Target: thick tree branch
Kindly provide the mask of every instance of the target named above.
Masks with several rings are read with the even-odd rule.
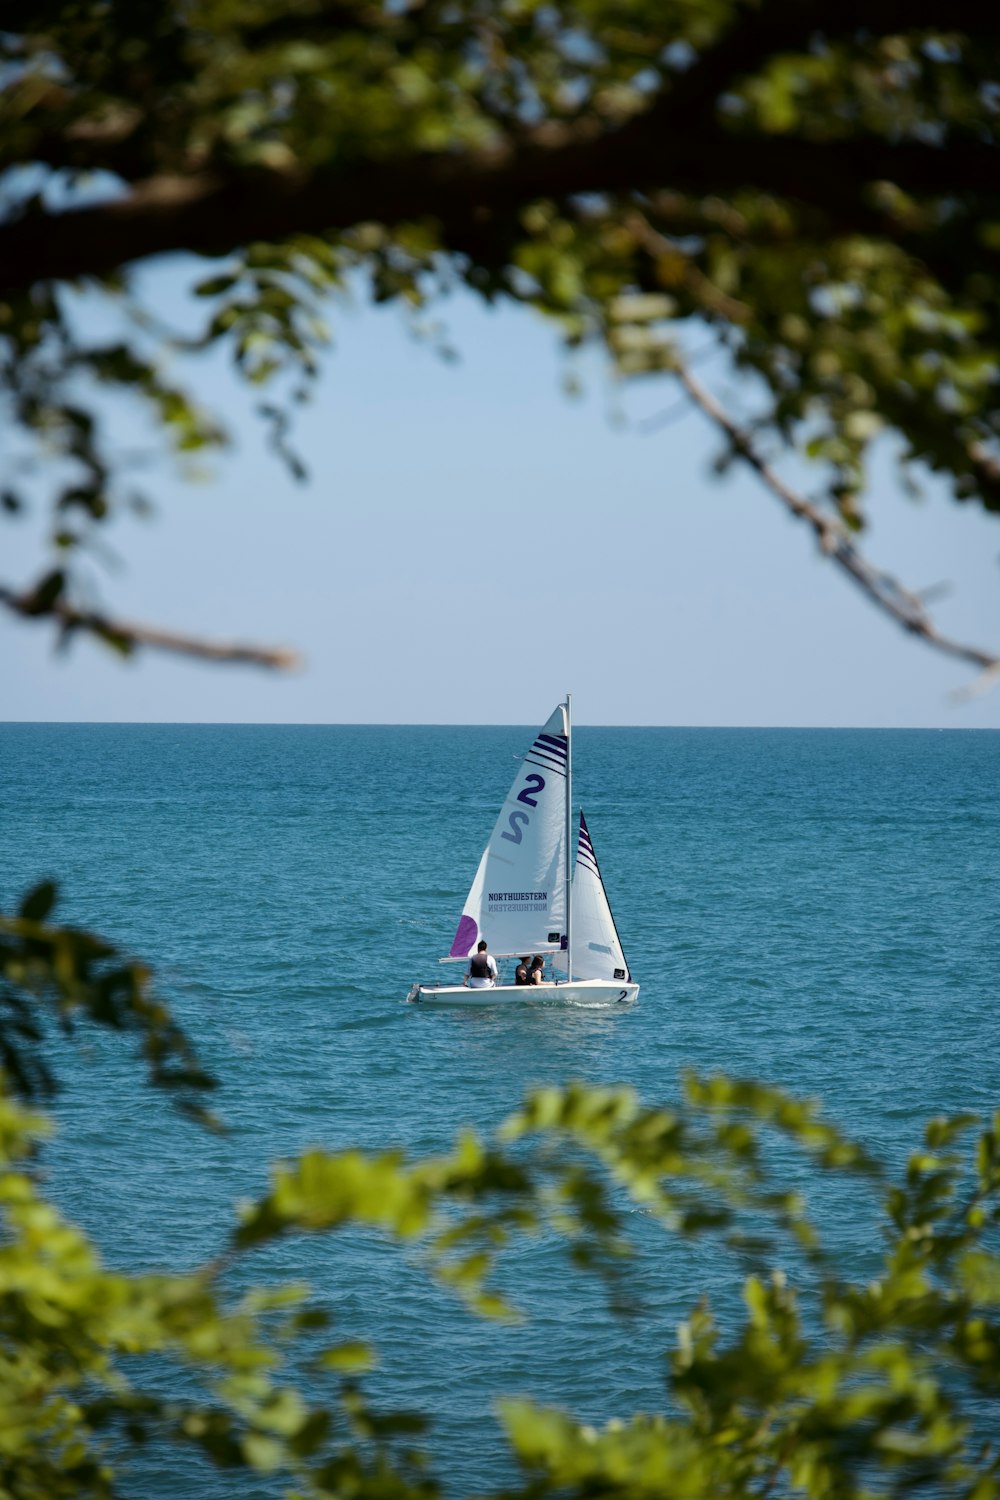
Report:
[[[750,434],[734,422],[717,401],[680,362],[676,368],[677,377],[692,401],[726,436],[734,454],[750,466],[789,511],[812,528],[822,551],[847,573],[867,597],[906,630],[920,637],[939,651],[980,667],[984,677],[970,691],[974,691],[1000,677],[1000,655],[948,639],[937,630],[918,595],[902,586],[893,576],[873,566],[862,554],[841,521],[825,513],[786,483],[760,455]]]
[[[297,653],[288,649],[260,647],[246,644],[215,642],[166,631],[138,623],[118,620],[96,611],[79,610],[59,600],[50,603],[40,602],[37,591],[17,592],[0,584],[0,604],[22,619],[51,619],[59,626],[64,637],[80,631],[113,643],[126,652],[138,647],[148,647],[205,660],[247,664],[282,670],[295,669],[301,664]]]
[[[229,166],[149,173],[149,142],[156,136],[136,119],[132,104],[62,126],[59,108],[37,137],[38,160],[116,170],[132,180],[145,157],[147,175],[119,200],[68,212],[39,212],[0,227],[0,294],[13,294],[41,281],[104,274],[149,256],[175,251],[222,255],[254,240],[279,240],[295,233],[336,232],[366,221],[393,224],[431,216],[441,223],[446,244],[467,240],[471,221],[509,213],[541,197],[662,190],[715,196],[750,188],[814,208],[824,233],[886,233],[908,240],[915,229],[874,204],[869,190],[874,183],[890,181],[919,198],[977,196],[1000,213],[1000,176],[995,148],[979,139],[949,140],[946,148],[877,137],[814,141],[719,127],[717,109],[720,97],[776,55],[807,51],[814,42],[848,41],[929,30],[974,35],[979,44],[1000,32],[971,0],[843,0],[832,8],[823,0],[766,0],[739,9],[727,30],[664,84],[645,112],[616,127],[589,116],[572,125],[550,121],[519,139],[488,150],[453,151],[321,167],[252,172]],[[374,25],[374,17],[335,3],[318,7],[310,22],[332,32]],[[383,19],[385,30],[399,29],[400,14]]]
[[[950,145],[948,151],[914,143],[892,144],[878,138],[820,143],[716,134],[693,141],[655,126],[650,115],[594,138],[591,128],[561,131],[559,144],[508,146],[458,155],[426,154],[342,170],[330,169],[162,175],[140,184],[123,199],[62,213],[38,213],[0,228],[0,293],[11,295],[41,281],[105,274],[146,257],[175,250],[222,255],[254,240],[277,241],[293,234],[342,230],[363,222],[396,223],[431,217],[441,222],[445,238],[481,214],[506,213],[540,198],[670,187],[689,193],[717,193],[750,188],[814,206],[832,232],[903,233],[907,229],[870,203],[869,185],[884,180],[921,195],[954,197],[969,191],[1000,206],[1000,154],[992,146],[971,140]]]

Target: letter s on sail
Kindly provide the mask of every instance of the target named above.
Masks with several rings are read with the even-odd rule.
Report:
[[[528,814],[519,810],[510,812],[509,821],[510,831],[503,831],[500,837],[519,845],[522,840],[522,829],[520,824],[526,824],[530,821]]]

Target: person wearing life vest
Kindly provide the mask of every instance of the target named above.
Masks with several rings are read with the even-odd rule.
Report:
[[[530,961],[529,956],[523,956],[515,969],[515,986],[526,986],[531,983],[529,967]]]
[[[495,960],[488,952],[488,943],[484,940],[480,940],[475,954],[470,957],[469,968],[464,980],[466,986],[474,988],[494,987],[497,981],[498,972]]]

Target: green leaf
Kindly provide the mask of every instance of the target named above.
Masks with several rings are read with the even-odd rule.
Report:
[[[57,887],[54,881],[48,880],[39,884],[26,894],[21,903],[18,914],[22,919],[32,922],[43,922],[51,912],[57,896]]]

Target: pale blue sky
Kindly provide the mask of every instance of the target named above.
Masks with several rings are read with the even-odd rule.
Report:
[[[148,483],[160,506],[155,520],[121,522],[113,538],[123,566],[101,576],[104,602],[119,615],[198,634],[294,645],[306,658],[304,671],[283,677],[248,668],[204,666],[145,652],[126,665],[86,641],[57,657],[45,628],[0,620],[0,715],[8,720],[535,723],[570,689],[578,722],[610,724],[1000,727],[1000,691],[957,707],[950,696],[974,675],[909,638],[872,608],[750,474],[711,475],[717,437],[696,412],[648,436],[609,420],[610,393],[592,365],[587,396],[571,401],[560,392],[564,363],[553,332],[524,312],[487,310],[462,297],[441,309],[462,359],[450,366],[410,340],[394,310],[341,309],[332,315],[337,345],[297,436],[312,478],[298,486],[269,453],[227,380],[209,369],[209,385],[237,428],[238,450],[217,464],[217,482],[183,486],[165,462]],[[988,648],[1000,648],[1000,525],[934,491],[918,506],[903,498],[887,462],[878,472],[866,551],[909,586],[953,585],[933,610],[942,631]],[[31,524],[4,523],[4,580],[27,582],[35,552]],[[625,404],[634,419],[677,403],[678,391],[666,380],[634,392]]]

